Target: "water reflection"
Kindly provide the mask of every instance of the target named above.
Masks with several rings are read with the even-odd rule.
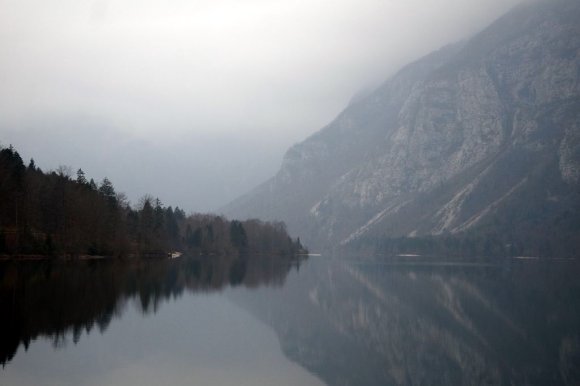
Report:
[[[399,263],[360,264],[356,263],[312,261],[307,268],[289,276],[284,291],[261,291],[257,293],[235,293],[231,295],[236,301],[275,329],[287,356],[308,369],[330,385],[436,384],[440,385],[477,384],[561,384],[580,385],[580,271],[577,264],[529,262],[511,262],[494,265]]]
[[[121,262],[115,261],[89,261],[69,263],[34,262],[0,263],[0,362],[3,366],[12,359],[20,347],[27,349],[32,342],[41,336],[51,337],[56,348],[70,336],[76,345],[83,333],[98,329],[101,333],[105,331],[114,317],[123,314],[129,300],[137,299],[142,314],[155,313],[163,301],[181,296],[185,291],[196,292],[212,292],[220,290],[227,286],[242,286],[253,288],[263,285],[281,286],[294,263],[277,258],[230,258],[214,256],[210,258],[185,258],[166,260]]]
[[[260,383],[248,375],[269,373],[262,384],[315,384],[319,382],[291,369],[293,376],[279,377],[280,372],[267,372],[282,362],[273,359],[279,349],[267,331],[275,331],[284,355],[330,385],[484,384],[580,385],[580,268],[576,262],[507,261],[496,264],[466,264],[386,260],[370,263],[312,259],[301,265],[277,259],[232,259],[215,257],[209,260],[192,259],[140,262],[93,261],[70,264],[30,263],[0,265],[1,363],[9,363],[20,347],[40,347],[37,337],[49,337],[57,347],[68,337],[93,359],[115,354],[110,342],[122,342],[123,360],[112,359],[99,366],[76,364],[78,375],[67,383],[76,384],[92,375],[90,384],[103,384],[102,377],[114,367],[119,371],[110,383],[133,384],[156,383],[151,376],[173,377],[174,383],[189,384],[193,365],[199,384],[240,384],[237,372],[224,379],[225,368],[243,368],[250,385]],[[51,352],[38,350],[26,360],[20,355],[6,366],[13,377],[23,373],[49,356],[59,363],[73,363],[75,354],[63,355],[71,347]],[[56,366],[49,373],[58,385],[64,381]],[[204,297],[176,299],[187,293],[212,294]],[[265,329],[251,322],[257,319],[272,327]],[[111,320],[123,313],[123,319],[109,328]],[[260,363],[247,363],[247,359],[261,356]],[[145,363],[139,352],[150,353]],[[127,303],[135,304],[139,312],[133,312]],[[109,330],[102,337],[93,332]],[[100,341],[107,343],[94,353]]]

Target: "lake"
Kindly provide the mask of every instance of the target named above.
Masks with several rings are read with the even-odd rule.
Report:
[[[0,262],[1,341],[0,346],[0,385],[325,385],[487,384],[580,385],[580,266],[575,260],[505,260],[487,262],[465,262],[434,258],[405,257],[368,260],[313,257],[297,263],[277,258],[182,257],[177,259],[144,261]]]

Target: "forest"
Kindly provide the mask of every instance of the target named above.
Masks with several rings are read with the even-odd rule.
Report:
[[[253,254],[273,255],[290,255],[307,253],[298,238],[294,240],[288,235],[284,222],[266,222],[255,219],[243,221],[229,220],[217,215],[199,214],[187,215],[180,207],[165,206],[160,200],[149,195],[143,196],[136,206],[132,206],[123,193],[117,193],[111,181],[105,177],[99,184],[86,176],[81,168],[74,175],[69,167],[59,167],[56,171],[44,172],[31,159],[27,167],[18,152],[12,146],[0,149],[0,257],[52,257],[79,258],[93,256],[118,257],[164,257],[176,251],[194,255]]]
[[[466,232],[456,234],[428,235],[417,237],[372,237],[360,238],[339,252],[347,256],[353,255],[364,256],[393,256],[405,254],[415,254],[423,256],[441,256],[457,258],[529,257],[556,258],[575,258],[580,242],[577,234],[563,232],[559,234],[550,230],[542,232],[536,229],[520,228],[504,228],[482,227]]]

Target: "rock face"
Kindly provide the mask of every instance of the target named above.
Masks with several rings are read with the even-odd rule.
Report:
[[[284,220],[292,232],[316,247],[347,244],[368,235],[409,236],[463,232],[494,222],[517,228],[523,212],[531,210],[537,221],[559,222],[564,214],[578,210],[580,178],[580,2],[571,0],[547,0],[519,6],[467,42],[447,47],[407,66],[371,94],[352,103],[329,125],[287,151],[279,174],[223,209],[226,214],[235,217],[255,217]]]

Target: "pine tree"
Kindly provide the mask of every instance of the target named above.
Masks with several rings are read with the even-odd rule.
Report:
[[[102,182],[100,187],[99,188],[99,192],[106,198],[108,202],[111,207],[115,207],[117,203],[116,194],[113,186],[110,180],[106,177],[105,177]]]
[[[77,171],[77,180],[76,180],[78,184],[83,185],[83,186],[88,185],[88,181],[86,179],[85,174],[83,170],[79,168]]]

